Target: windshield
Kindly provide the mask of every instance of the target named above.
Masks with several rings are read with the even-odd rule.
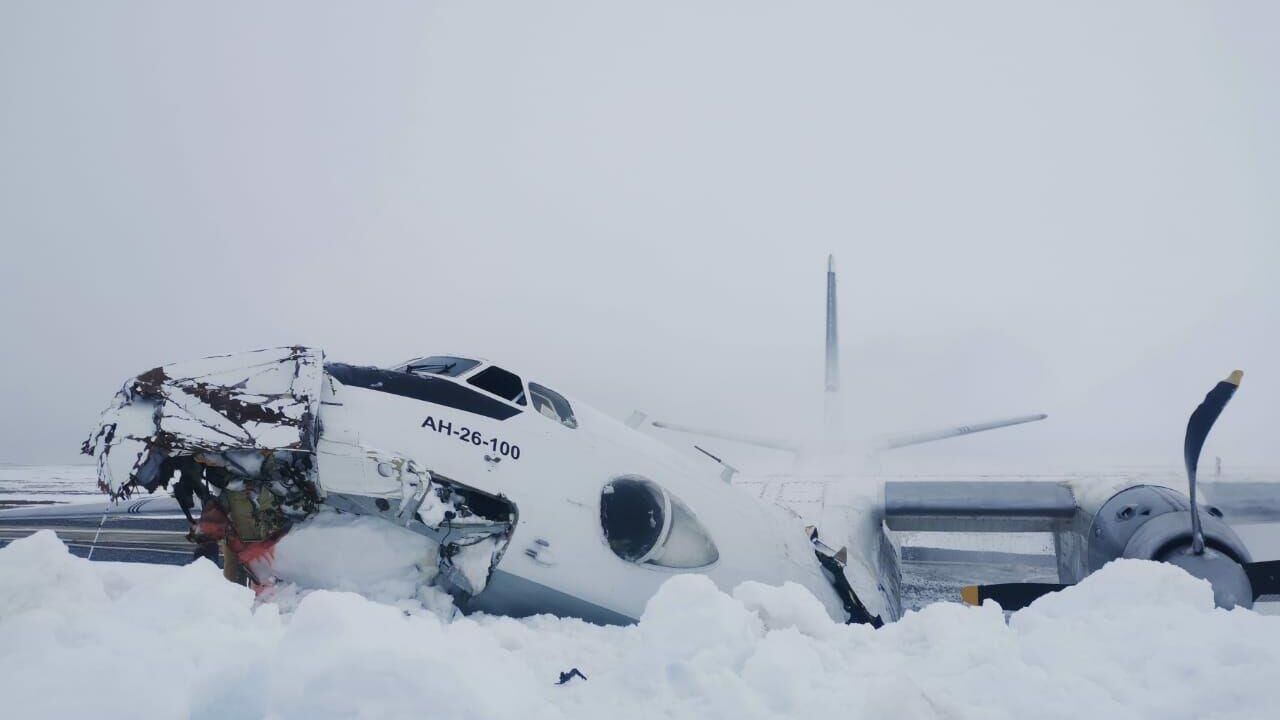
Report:
[[[487,391],[497,396],[521,405],[526,405],[523,383],[520,377],[500,367],[491,365],[467,380],[468,383]]]
[[[454,356],[431,356],[411,361],[396,369],[406,372],[417,374],[428,374],[455,377],[464,373],[478,365],[478,361]]]

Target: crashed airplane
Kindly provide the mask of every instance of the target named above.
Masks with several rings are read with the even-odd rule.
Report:
[[[965,600],[997,599],[1008,610],[1081,579],[1114,558],[1133,557],[1173,563],[1211,582],[1220,606],[1250,605],[1260,595],[1280,592],[1277,563],[1255,563],[1230,524],[1238,507],[1253,521],[1279,518],[1274,497],[1238,496],[1206,508],[1196,494],[1195,467],[1208,430],[1241,380],[1238,373],[1214,388],[1188,425],[1185,454],[1191,492],[1146,485],[1100,488],[1041,482],[884,482],[836,473],[749,478],[704,450],[717,465],[699,461],[640,431],[641,415],[623,423],[511,369],[472,356],[434,355],[383,368],[334,363],[318,349],[296,346],[222,356],[156,367],[125,383],[83,449],[96,460],[100,488],[116,503],[110,506],[61,506],[0,512],[0,530],[15,532],[47,527],[96,546],[105,530],[119,542],[170,549],[190,538],[211,558],[215,541],[254,583],[271,581],[272,546],[294,526],[324,510],[379,518],[431,539],[436,584],[450,593],[462,610],[521,615],[548,613],[602,623],[633,623],[661,584],[674,573],[701,573],[728,591],[743,581],[802,584],[840,621],[878,626],[902,616],[900,550],[889,531],[1048,532],[1054,536],[1059,583],[1019,583],[965,588]],[[839,404],[835,269],[829,261],[827,277],[827,397],[829,430]],[[887,449],[1040,420],[1032,415],[900,437],[884,443]],[[659,427],[795,451],[789,442],[654,422]]]

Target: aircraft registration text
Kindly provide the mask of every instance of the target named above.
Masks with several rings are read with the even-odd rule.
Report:
[[[486,448],[500,456],[518,460],[521,455],[521,448],[517,445],[495,437],[485,438],[481,432],[461,425],[456,426],[450,421],[427,416],[421,427],[454,437],[473,446]]]

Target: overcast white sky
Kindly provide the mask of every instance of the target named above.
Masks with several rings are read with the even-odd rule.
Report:
[[[1229,463],[1280,465],[1280,201],[1280,2],[559,2],[329,3],[1,1],[0,17],[0,462],[76,462],[76,448],[123,379],[163,362],[273,345],[311,342],[339,361],[383,364],[440,350],[487,355],[621,417],[638,407],[663,418],[761,433],[814,434],[819,420],[825,255],[835,252],[841,271],[841,332],[851,431],[886,432],[1044,410],[1049,422],[904,452],[898,465],[951,469],[1178,462],[1186,416],[1215,381],[1241,366],[1247,379],[1205,450]]]

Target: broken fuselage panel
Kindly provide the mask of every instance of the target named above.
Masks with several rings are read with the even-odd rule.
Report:
[[[324,438],[321,397],[327,391],[322,352],[292,346],[155,367],[125,384],[82,449],[97,460],[100,488],[115,499],[127,498],[140,488],[150,492],[175,482],[175,494],[190,512],[193,493],[206,503],[224,501],[237,492],[249,498],[256,527],[244,544],[273,543],[295,523],[314,514],[323,503],[339,511],[383,517],[438,542],[439,583],[462,599],[482,591],[515,523],[514,507],[433,474],[405,456]],[[269,553],[250,567],[258,573],[270,572]],[[338,438],[355,437],[341,429],[341,418],[330,418]],[[199,482],[195,490],[183,482]]]
[[[260,473],[263,457],[292,455],[309,456],[315,449],[323,360],[321,352],[299,346],[213,357],[154,368],[126,382],[102,417],[94,434],[84,443],[81,451],[96,458],[100,489],[116,499],[128,498],[138,487],[151,491],[169,479],[162,471],[176,458],[203,454],[220,455],[244,476]]]

